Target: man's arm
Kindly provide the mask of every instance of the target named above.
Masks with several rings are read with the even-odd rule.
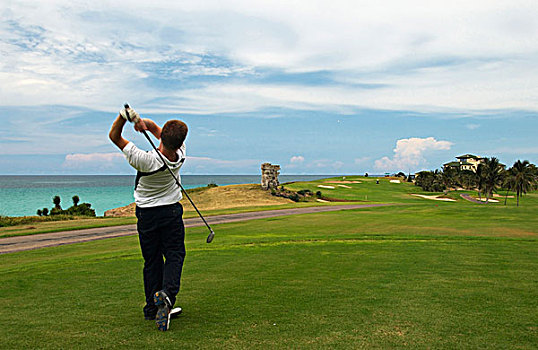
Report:
[[[109,133],[109,137],[112,142],[121,150],[123,150],[128,143],[129,141],[123,138],[122,135],[122,131],[126,121],[125,120],[121,115],[119,115],[114,122]]]
[[[145,118],[141,119],[139,123],[135,124],[135,126],[134,127],[136,131],[140,131],[144,129],[149,131],[160,141],[162,128],[157,125],[156,123],[149,119]]]

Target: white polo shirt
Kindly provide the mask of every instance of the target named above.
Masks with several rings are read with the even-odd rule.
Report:
[[[163,163],[156,151],[154,150],[146,152],[138,148],[131,141],[124,147],[123,152],[130,165],[138,171],[137,176],[139,180],[136,186],[134,193],[135,202],[137,206],[142,208],[159,206],[173,204],[179,202],[182,198],[181,190],[168,170],[163,167]],[[186,157],[186,149],[184,143],[177,152],[178,156],[178,161],[174,162],[169,161],[163,154],[164,161],[181,183],[179,171]]]

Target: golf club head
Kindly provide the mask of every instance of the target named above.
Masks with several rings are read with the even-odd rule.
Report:
[[[208,236],[206,241],[207,243],[211,243],[212,242],[215,235],[213,231],[214,230],[210,230],[210,234]]]

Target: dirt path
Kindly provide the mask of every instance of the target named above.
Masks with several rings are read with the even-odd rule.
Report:
[[[107,227],[79,230],[21,236],[4,238],[0,239],[0,254],[29,250],[62,245],[78,243],[102,239],[132,235],[137,233],[135,224],[129,225]],[[205,219],[212,225],[257,219],[300,214],[314,213],[373,207],[387,206],[392,204],[356,204],[354,205],[344,205],[334,206],[312,207],[264,211],[212,216]],[[199,217],[184,220],[186,227],[195,227],[204,225]],[[217,230],[215,240],[218,241],[218,232]]]

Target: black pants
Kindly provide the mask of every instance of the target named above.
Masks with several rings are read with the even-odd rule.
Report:
[[[136,208],[136,215],[138,219],[137,227],[141,249],[144,260],[143,272],[146,303],[144,310],[145,317],[155,315],[157,309],[154,304],[153,295],[160,290],[164,290],[169,297],[173,306],[180,288],[180,281],[182,269],[186,253],[184,241],[185,233],[184,224],[182,219],[183,209],[180,203],[175,204],[148,208]]]

